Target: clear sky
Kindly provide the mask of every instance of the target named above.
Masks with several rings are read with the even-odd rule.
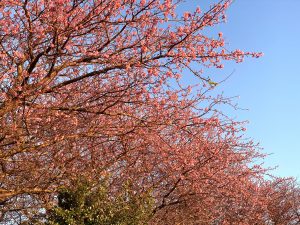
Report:
[[[228,22],[214,28],[217,32],[222,31],[230,49],[241,49],[247,51],[262,51],[265,55],[259,59],[247,58],[243,64],[229,63],[225,64],[225,69],[219,72],[228,75],[235,69],[233,76],[225,83],[219,87],[220,91],[224,90],[225,96],[240,96],[238,102],[240,107],[250,109],[246,111],[237,111],[234,115],[240,119],[249,121],[247,135],[251,137],[263,147],[265,153],[273,153],[265,159],[267,166],[279,166],[272,174],[283,176],[293,176],[300,179],[300,10],[300,0],[236,0],[227,12]],[[193,0],[188,0],[180,10],[191,10],[196,6],[205,7],[215,1]],[[214,71],[207,71],[214,78]]]

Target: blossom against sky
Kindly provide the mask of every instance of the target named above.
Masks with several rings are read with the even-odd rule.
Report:
[[[214,73],[226,76],[234,72],[230,79],[220,86],[218,90],[224,92],[226,96],[240,96],[238,101],[240,107],[250,109],[237,111],[231,114],[242,120],[249,120],[248,136],[260,143],[266,153],[272,153],[266,160],[266,166],[279,166],[273,173],[277,175],[300,177],[300,165],[299,161],[300,155],[300,77],[300,28],[299,24],[300,18],[299,10],[300,6],[300,1],[296,0],[236,0],[229,9],[227,13],[228,19],[227,23],[213,28],[215,32],[222,31],[225,39],[228,40],[228,48],[232,49],[239,48],[246,51],[254,51],[263,52],[264,56],[258,59],[246,59],[244,63],[239,64],[231,63],[226,63],[224,69],[219,71],[206,70],[208,74]],[[212,1],[207,2],[194,0],[188,2],[181,10],[191,10],[195,6],[207,7]]]

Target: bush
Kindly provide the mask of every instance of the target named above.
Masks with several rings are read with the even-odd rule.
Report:
[[[57,205],[47,211],[47,217],[44,222],[32,222],[28,224],[67,225],[140,225],[147,224],[152,215],[154,204],[153,199],[149,193],[145,194],[138,194],[133,191],[131,186],[128,182],[117,194],[113,194],[109,189],[108,181],[102,181],[98,184],[94,184],[85,180],[86,181],[77,181],[73,187],[69,188],[61,188],[58,193],[57,198]]]

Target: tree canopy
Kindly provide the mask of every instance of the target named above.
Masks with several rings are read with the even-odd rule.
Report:
[[[245,52],[241,50],[227,50],[222,32],[215,36],[208,36],[206,30],[226,20],[225,10],[231,5],[231,0],[216,1],[207,11],[197,7],[194,12],[177,13],[176,8],[180,6],[182,0],[1,0],[0,5],[0,191],[1,222],[14,221],[18,223],[31,216],[33,211],[50,208],[61,187],[70,187],[72,180],[83,177],[89,180],[97,180],[110,173],[109,190],[119,190],[130,179],[132,191],[141,196],[150,190],[155,202],[151,223],[162,224],[262,224],[266,217],[268,200],[263,194],[262,189],[266,182],[264,175],[266,170],[254,161],[264,157],[257,145],[243,136],[244,130],[243,123],[230,118],[217,108],[219,104],[234,105],[231,98],[210,94],[217,83],[217,77],[207,77],[205,72],[207,68],[223,68],[224,61],[242,62],[245,57],[259,57],[261,53]],[[187,85],[180,79],[183,75],[198,77],[198,86]]]

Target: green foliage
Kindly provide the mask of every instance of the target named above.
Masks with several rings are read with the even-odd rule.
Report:
[[[58,204],[48,212],[47,225],[140,225],[147,224],[152,215],[154,203],[153,198],[148,194],[138,195],[134,192],[129,184],[124,185],[122,189],[118,194],[112,195],[109,191],[107,182],[102,182],[96,186],[86,181],[80,181],[72,188],[63,188],[58,191]]]

